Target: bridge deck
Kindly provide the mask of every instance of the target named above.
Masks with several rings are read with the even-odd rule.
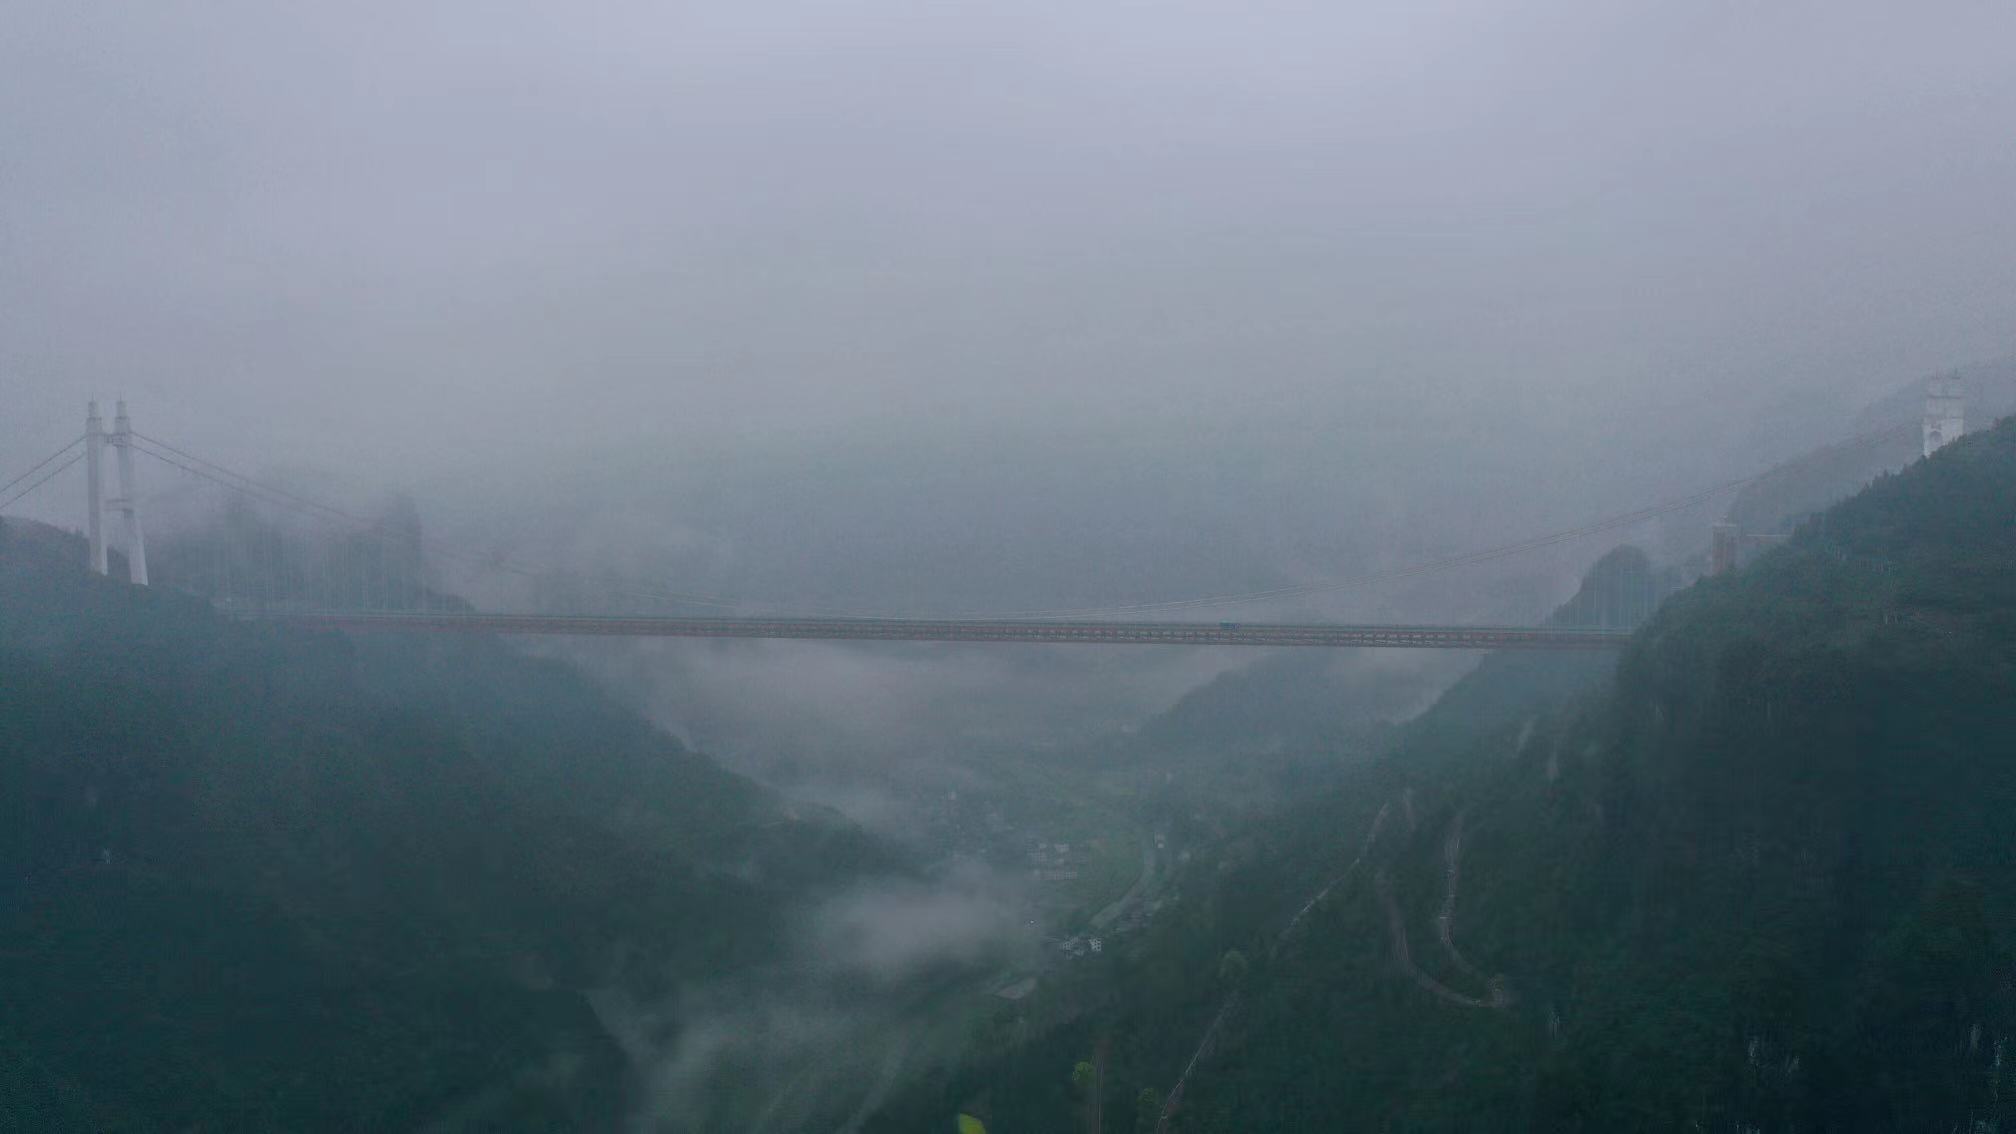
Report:
[[[264,611],[245,616],[300,625],[357,630],[393,630],[555,635],[940,642],[1012,642],[1106,645],[1184,645],[1581,650],[1617,648],[1631,637],[1627,630],[1518,626],[1220,623],[798,618],[714,618],[414,612]]]

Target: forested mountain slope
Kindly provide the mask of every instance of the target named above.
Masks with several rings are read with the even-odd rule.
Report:
[[[937,1105],[990,1108],[999,1129],[1064,1128],[1085,1116],[1067,1084],[1072,1060],[1106,1052],[1105,1128],[1152,1127],[1179,1081],[1167,1128],[1184,1132],[1302,1130],[1982,1130],[2005,1124],[2016,1013],[2010,949],[2016,934],[2016,424],[1959,442],[1818,516],[1789,544],[1736,575],[1705,580],[1668,601],[1607,677],[1496,658],[1451,692],[1353,786],[1264,832],[1256,849],[1195,879],[1159,938],[1117,965],[1123,991],[1077,1024],[943,1089]]]
[[[1627,654],[1608,693],[1461,752],[1418,744],[1395,757],[1415,794],[1413,828],[1389,826],[1364,873],[1311,914],[1306,938],[1257,981],[1217,1072],[1200,1076],[1183,1129],[1287,1129],[1330,1115],[1368,1126],[1524,1129],[1948,1130],[1997,1117],[2012,1010],[2008,946],[2016,909],[2016,429],[2005,426],[1957,445],[1825,513],[1786,548],[1737,576],[1706,581],[1669,603]],[[1485,1004],[1472,1008],[1434,992],[1431,984]]]
[[[0,1127],[37,1130],[408,1129],[445,1119],[468,1128],[610,1128],[629,1106],[622,1055],[597,1023],[584,992],[612,986],[648,998],[673,985],[760,963],[781,948],[783,906],[883,860],[880,851],[840,823],[791,816],[765,791],[682,748],[560,665],[530,660],[487,638],[350,638],[230,622],[190,597],[86,575],[74,540],[31,525],[0,526]]]

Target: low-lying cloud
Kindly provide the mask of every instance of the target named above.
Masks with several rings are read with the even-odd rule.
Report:
[[[974,866],[963,866],[937,882],[909,881],[876,883],[857,888],[825,903],[812,915],[809,942],[814,966],[839,975],[859,975],[887,985],[954,967],[968,967],[1006,959],[1033,942],[1034,935],[1017,894],[1001,878]]]
[[[685,988],[660,1003],[645,1002],[616,987],[590,996],[599,1021],[630,1059],[641,1087],[632,1127],[638,1134],[725,1130],[792,1131],[863,1111],[897,1082],[933,1061],[951,1058],[958,1050],[957,1014],[944,1013],[937,994],[948,980],[970,979],[987,968],[1028,956],[1035,939],[1015,884],[977,865],[964,863],[931,878],[872,879],[798,911],[799,934],[789,963]]]

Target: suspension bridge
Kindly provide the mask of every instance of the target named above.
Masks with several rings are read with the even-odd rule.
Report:
[[[1511,543],[1346,580],[1094,609],[1022,612],[1002,617],[922,617],[906,614],[782,611],[743,599],[675,591],[637,580],[605,579],[590,587],[602,609],[584,612],[564,598],[570,573],[446,548],[421,537],[416,516],[367,517],[239,473],[177,446],[134,430],[122,401],[108,431],[93,402],[82,433],[0,488],[2,514],[79,463],[84,463],[86,567],[100,574],[112,573],[115,543],[129,581],[171,587],[204,597],[229,616],[348,631],[923,642],[1340,647],[1488,650],[1597,650],[1618,648],[1658,602],[1649,579],[1622,586],[1590,606],[1588,626],[1299,623],[1171,620],[1171,615],[1392,581],[1501,559],[1632,525],[1702,502],[1757,478],[1743,477],[1643,508]],[[195,529],[149,553],[141,518],[164,494],[142,499],[135,459],[145,457],[193,490],[209,493]],[[514,577],[527,598],[518,610],[479,610],[441,582],[449,568]],[[107,488],[106,452],[116,466],[117,490]],[[191,508],[185,491],[178,499],[185,521]],[[693,614],[694,607],[732,613]]]
[[[1627,629],[1554,627],[1155,622],[991,619],[835,618],[691,618],[650,616],[521,615],[470,613],[301,611],[271,613],[266,616],[302,625],[358,630],[382,629],[605,636],[938,642],[1005,642],[1112,645],[1206,645],[1495,649],[1601,649],[1614,647],[1630,636]]]

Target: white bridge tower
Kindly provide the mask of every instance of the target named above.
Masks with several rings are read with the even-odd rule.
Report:
[[[109,573],[109,558],[105,540],[103,511],[107,503],[122,514],[130,582],[139,585],[148,584],[148,570],[133,467],[132,434],[125,401],[117,402],[113,432],[105,434],[97,403],[94,399],[88,405],[85,435],[87,466],[87,530],[90,570],[101,575]],[[120,495],[108,501],[104,495],[103,450],[108,441],[116,450]]]
[[[1965,432],[1964,399],[1964,386],[1956,373],[1928,379],[1923,429],[1923,455],[1929,457],[1937,450],[1962,436]]]

